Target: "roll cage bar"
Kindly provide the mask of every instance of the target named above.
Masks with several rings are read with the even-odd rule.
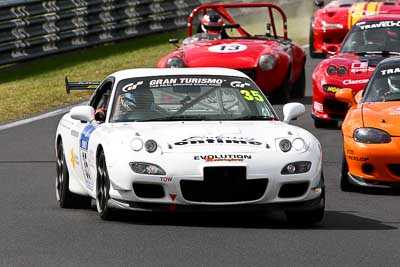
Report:
[[[255,8],[264,7],[268,8],[268,13],[270,20],[271,28],[273,35],[273,37],[277,38],[277,31],[274,19],[273,10],[275,10],[281,15],[283,23],[283,39],[286,40],[288,39],[287,32],[287,18],[283,10],[278,6],[272,3],[238,3],[234,4],[207,4],[201,5],[192,11],[188,18],[188,37],[192,36],[193,34],[192,24],[194,19],[201,11],[204,16],[208,10],[211,10],[218,14],[228,22],[231,24],[237,24],[232,17],[226,9],[227,8]],[[237,29],[241,36],[251,37],[252,35],[245,30],[241,27],[237,28]]]

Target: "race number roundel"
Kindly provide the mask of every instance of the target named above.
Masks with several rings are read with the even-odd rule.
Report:
[[[216,45],[211,47],[210,46],[208,50],[211,52],[218,53],[232,53],[239,52],[243,51],[247,49],[247,46],[242,44],[239,44],[233,43],[231,44],[226,44]]]

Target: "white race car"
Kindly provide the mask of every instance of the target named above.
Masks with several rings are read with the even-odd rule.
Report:
[[[114,73],[101,82],[70,82],[66,79],[67,92],[76,89],[95,89],[88,105],[73,107],[59,122],[55,142],[57,162],[56,194],[61,208],[90,208],[91,200],[95,199],[97,210],[102,219],[111,219],[115,208],[134,210],[173,211],[265,211],[270,208],[278,208],[284,210],[289,221],[305,223],[315,223],[322,220],[325,206],[325,193],[321,159],[322,155],[320,143],[310,132],[287,123],[305,113],[305,107],[299,103],[290,103],[283,106],[284,120],[280,121],[274,110],[256,84],[244,74],[235,70],[219,68],[188,68],[184,69],[137,69],[125,70]]]

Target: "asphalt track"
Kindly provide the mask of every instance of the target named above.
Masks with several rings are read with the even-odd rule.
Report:
[[[55,167],[53,142],[59,115],[0,131],[0,266],[400,266],[400,204],[400,195],[392,191],[370,191],[362,193],[344,193],[339,190],[339,176],[342,145],[340,129],[315,129],[310,114],[310,74],[317,62],[309,59],[307,65],[307,97],[301,101],[306,104],[307,114],[294,123],[308,129],[318,137],[323,147],[323,165],[327,189],[327,206],[324,221],[315,227],[300,228],[288,225],[282,213],[264,214],[257,216],[205,214],[179,215],[174,214],[126,213],[117,221],[107,222],[101,220],[95,210],[67,210],[59,208],[55,198]],[[276,109],[281,112],[281,105]]]

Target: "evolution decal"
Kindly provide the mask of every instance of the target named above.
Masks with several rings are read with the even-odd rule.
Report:
[[[230,162],[231,161],[242,161],[245,159],[250,159],[252,158],[251,155],[233,154],[222,154],[220,155],[207,155],[201,156],[203,155],[198,156],[194,156],[194,160],[203,160],[207,162],[211,162],[226,161]]]

